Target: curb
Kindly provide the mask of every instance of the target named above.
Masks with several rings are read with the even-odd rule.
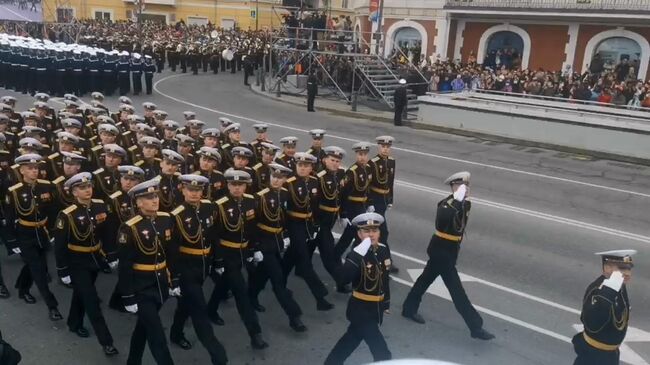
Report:
[[[405,120],[404,126],[422,130],[426,130],[481,139],[482,140],[545,149],[577,155],[589,156],[598,159],[615,161],[640,165],[650,166],[650,159],[641,158],[605,152],[584,149],[514,138],[506,137],[479,132],[438,126],[413,121]],[[317,109],[329,112],[333,114],[348,117],[393,124],[393,119],[368,114],[325,107],[318,107]],[[258,95],[274,101],[297,106],[306,107],[306,103],[283,99],[255,89],[251,86],[250,90],[254,93]]]

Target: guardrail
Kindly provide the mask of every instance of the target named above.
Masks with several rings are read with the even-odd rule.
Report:
[[[521,10],[524,9],[537,9],[582,10],[605,11],[609,10],[626,11],[650,11],[650,1],[646,0],[446,0],[444,8],[494,8],[503,9],[508,8]]]

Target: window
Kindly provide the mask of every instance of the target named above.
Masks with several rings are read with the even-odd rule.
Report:
[[[69,8],[57,8],[56,10],[57,18],[57,22],[62,23],[67,23],[72,21],[74,17],[74,13],[73,9]]]
[[[111,13],[106,11],[95,11],[95,20],[111,20]]]

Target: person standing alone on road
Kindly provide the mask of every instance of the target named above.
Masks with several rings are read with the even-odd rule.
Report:
[[[402,126],[402,116],[405,109],[407,105],[407,96],[406,79],[400,79],[398,88],[395,90],[394,99],[394,126]]]
[[[309,76],[307,83],[307,108],[308,112],[314,112],[314,101],[316,96],[318,92],[318,80],[314,72],[312,71]]]

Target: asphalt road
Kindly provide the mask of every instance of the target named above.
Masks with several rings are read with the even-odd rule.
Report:
[[[155,94],[149,97],[132,97],[136,107],[148,99],[170,114],[170,118],[180,122],[184,110],[195,110],[198,118],[215,127],[219,116],[227,116],[242,123],[245,140],[254,136],[251,124],[262,121],[270,124],[270,138],[275,141],[290,134],[299,137],[299,149],[308,149],[310,139],[307,130],[320,127],[329,130],[324,144],[336,144],[348,150],[358,140],[374,141],[374,137],[385,133],[396,137],[394,155],[398,162],[395,207],[388,214],[394,262],[402,269],[392,282],[392,314],[388,315],[382,328],[395,358],[419,357],[434,358],[466,364],[571,364],[574,355],[568,339],[573,336],[585,287],[599,275],[600,263],[594,252],[628,247],[639,250],[630,291],[632,305],[631,330],[624,352],[628,364],[645,364],[650,358],[650,307],[642,304],[650,301],[650,258],[646,248],[650,242],[649,220],[645,208],[650,200],[650,171],[647,167],[590,159],[586,157],[407,128],[319,112],[314,113],[253,94],[244,86],[241,74],[198,75],[157,74]],[[424,326],[405,320],[399,315],[403,298],[426,260],[425,248],[432,233],[436,202],[448,193],[442,182],[449,175],[462,169],[472,172],[471,194],[474,206],[458,264],[469,296],[483,314],[486,328],[498,335],[496,340],[488,342],[473,341],[442,287],[434,284],[423,301],[421,312],[428,322]],[[293,334],[269,290],[261,300],[268,310],[260,316],[264,333],[271,346],[267,350],[253,352],[232,303],[224,307],[225,327],[215,327],[217,336],[223,341],[233,364],[320,364],[347,325],[344,315],[346,296],[335,293],[329,295],[338,307],[330,313],[316,312],[313,299],[302,282],[293,278],[289,284],[302,306],[309,332],[303,335]],[[25,354],[27,364],[46,362],[53,364],[88,363],[123,363],[128,349],[128,337],[134,325],[133,317],[105,310],[121,356],[113,361],[104,359],[94,337],[80,340],[65,330],[65,323],[49,323],[43,303],[27,307],[14,298],[0,302],[0,330]],[[188,353],[172,346],[173,355],[178,364],[205,364],[208,358],[189,325],[185,333],[196,348]],[[20,265],[16,258],[2,259],[6,283],[12,283]],[[98,280],[102,297],[107,301],[115,281],[115,275]],[[64,315],[68,308],[70,291],[53,284]],[[349,364],[368,362],[372,358],[364,345],[350,359]],[[162,313],[164,325],[170,325],[174,302],[167,302]],[[318,270],[331,289],[333,283],[318,262]],[[19,99],[19,109],[31,103],[25,98]],[[106,102],[109,107],[117,106],[115,98]]]
[[[43,16],[42,7],[41,3],[36,4],[36,11],[31,10],[31,3],[28,3],[26,9],[21,9],[18,5],[14,4],[0,4],[0,19],[12,20],[17,21],[26,21],[39,22],[43,20]]]

